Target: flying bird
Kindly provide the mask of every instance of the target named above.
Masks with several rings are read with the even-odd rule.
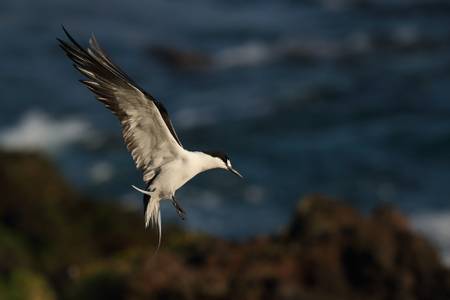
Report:
[[[225,169],[242,178],[241,174],[233,168],[230,160],[227,155],[221,152],[209,151],[189,151],[183,147],[178,137],[167,112],[163,104],[136,84],[126,73],[119,68],[101,48],[93,34],[89,41],[89,46],[85,49],[62,27],[69,41],[58,39],[60,47],[73,62],[73,66],[86,78],[80,81],[95,94],[96,98],[116,115],[122,126],[122,134],[126,145],[138,169],[142,170],[146,186],[145,190],[132,186],[135,189],[143,194],[146,229],[151,224],[158,228],[158,249],[161,242],[161,224],[160,201],[166,199],[171,201],[180,217],[184,220],[185,212],[175,197],[176,191],[197,174],[212,169]]]

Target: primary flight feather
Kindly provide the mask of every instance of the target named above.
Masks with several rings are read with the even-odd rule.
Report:
[[[147,228],[150,222],[158,228],[159,246],[161,239],[161,218],[159,202],[164,199],[171,200],[179,215],[183,218],[185,213],[175,198],[175,192],[188,181],[196,175],[207,170],[217,168],[225,169],[237,175],[242,177],[232,166],[228,157],[220,152],[211,152],[189,151],[183,148],[166,110],[162,104],[141,88],[106,55],[93,35],[89,41],[89,46],[85,49],[74,40],[67,31],[63,29],[69,40],[68,42],[58,39],[61,47],[69,58],[74,62],[74,67],[86,77],[82,82],[95,94],[96,98],[100,101],[117,116],[122,126],[122,134],[126,145],[136,165],[143,173],[143,179],[146,184],[145,191],[134,186],[132,187],[144,194],[145,225]]]

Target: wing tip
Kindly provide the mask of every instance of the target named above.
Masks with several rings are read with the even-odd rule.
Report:
[[[61,27],[64,33],[71,43],[77,48],[83,52],[85,52],[85,51],[81,45],[72,37],[66,28],[62,23],[61,26]],[[58,38],[56,39],[61,43],[66,45],[67,46],[68,46],[67,43]]]

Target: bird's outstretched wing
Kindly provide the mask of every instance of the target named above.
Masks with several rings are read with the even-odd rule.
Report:
[[[161,165],[173,159],[183,148],[169,118],[166,110],[162,104],[135,84],[119,67],[114,64],[101,48],[93,35],[89,41],[89,47],[85,50],[71,37],[67,31],[63,28],[70,42],[66,42],[59,39],[60,45],[67,55],[74,63],[74,67],[88,78],[81,81],[95,94],[96,98],[100,101],[118,117],[122,125],[124,140],[138,168],[142,170],[145,183],[150,181],[154,176]]]

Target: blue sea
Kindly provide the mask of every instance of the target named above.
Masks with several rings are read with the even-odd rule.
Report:
[[[92,33],[115,61],[148,92],[165,104],[184,146],[192,150],[223,150],[230,156],[234,166],[246,177],[243,181],[223,171],[214,171],[199,175],[176,194],[187,213],[186,227],[231,238],[241,238],[280,231],[288,222],[299,200],[308,194],[319,193],[335,197],[365,211],[382,204],[392,204],[411,217],[413,223],[445,249],[450,249],[450,2],[441,0],[320,0],[245,1],[208,0],[111,1],[1,0],[0,5],[0,146],[5,149],[41,151],[54,160],[68,179],[84,193],[105,201],[119,201],[131,209],[142,209],[141,196],[130,185],[145,187],[122,141],[119,123],[77,80],[81,78],[57,46],[56,37],[63,38],[62,23],[83,46]],[[163,207],[163,223],[181,222],[168,202]]]

